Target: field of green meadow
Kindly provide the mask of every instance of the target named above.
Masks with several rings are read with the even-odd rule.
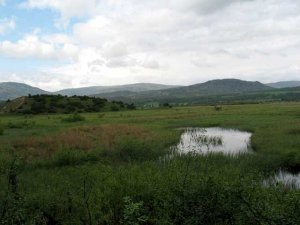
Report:
[[[104,224],[125,224],[129,225],[150,224],[271,224],[285,224],[294,225],[300,224],[300,190],[288,187],[280,183],[273,185],[263,185],[263,181],[281,169],[300,172],[300,102],[295,102],[241,105],[225,105],[218,111],[212,106],[200,106],[98,113],[85,113],[78,115],[55,114],[51,115],[0,115],[0,224],[87,224],[91,225]],[[198,154],[174,155],[170,158],[166,157],[171,151],[170,147],[178,143],[183,127],[217,127],[232,128],[253,133],[251,143],[254,152],[237,156],[228,156],[221,154],[202,155]]]

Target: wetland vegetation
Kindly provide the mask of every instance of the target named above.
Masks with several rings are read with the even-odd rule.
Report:
[[[222,106],[222,110],[217,110],[212,106],[179,107],[144,110],[85,113],[71,116],[63,114],[35,115],[18,115],[4,114],[0,116],[0,206],[0,224],[126,224],[130,225],[147,224],[270,224],[300,224],[300,191],[297,187],[283,183],[278,179],[269,185],[264,185],[265,181],[281,170],[300,172],[300,102],[285,103],[230,105]],[[207,133],[196,137],[200,143],[217,147],[224,145],[227,139],[219,133],[209,136],[209,131],[215,127],[238,130],[250,137],[253,154],[242,154],[235,156],[221,153],[193,154],[176,154],[169,160],[161,160],[172,152],[171,146],[177,146],[184,131],[181,127],[198,128],[206,128]]]

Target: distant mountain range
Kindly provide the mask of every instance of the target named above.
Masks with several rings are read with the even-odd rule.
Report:
[[[296,87],[300,86],[300,81],[280,81],[282,82],[271,83],[265,84],[268,86],[275,88],[283,88]]]
[[[293,98],[298,97],[298,88],[290,89],[279,89],[282,87],[293,87],[297,86],[297,81],[284,82],[280,82],[272,84],[263,84],[259,82],[253,82],[234,79],[223,79],[221,80],[213,80],[203,83],[187,86],[175,86],[147,83],[142,83],[114,86],[99,86],[79,88],[70,89],[66,89],[56,92],[48,92],[25,84],[9,82],[0,83],[0,100],[4,101],[8,99],[12,99],[23,96],[39,94],[58,94],[71,96],[76,95],[80,96],[83,95],[94,96],[104,98],[111,100],[118,100],[130,103],[143,104],[149,102],[175,102],[206,103],[219,101],[220,102],[225,102],[233,99],[237,100],[250,99],[283,99],[286,97],[286,93],[293,92]]]
[[[137,93],[130,91],[124,91],[108,93],[104,93],[95,95],[97,97],[101,97],[106,98],[112,100],[119,100],[127,102],[157,102],[155,101],[162,102],[162,101],[169,102],[178,102],[179,98],[186,102],[186,99],[197,98],[202,98],[206,96],[212,96],[230,94],[247,93],[265,91],[274,89],[259,82],[254,82],[246,81],[235,79],[224,79],[220,80],[213,80],[203,83],[175,88],[161,90],[155,91],[146,91]]]
[[[180,87],[178,86],[148,83],[141,83],[124,85],[112,86],[96,86],[79,88],[69,89],[65,89],[55,92],[49,92],[26,84],[13,82],[4,82],[0,84],[0,101],[5,101],[9,99],[14,99],[22,96],[26,96],[29,94],[33,95],[40,94],[58,94],[70,96],[76,95],[79,96],[87,95],[87,96],[99,94],[104,93],[108,93],[122,91],[128,91],[139,92],[153,90],[159,90],[177,87]]]
[[[61,90],[55,93],[59,94],[71,96],[74,95],[93,95],[105,93],[119,92],[124,91],[141,92],[145,91],[160,90],[178,87],[180,86],[171,85],[167,85],[150,83],[137,83],[135,84],[120,85],[114,86],[96,86],[79,88],[67,89]]]

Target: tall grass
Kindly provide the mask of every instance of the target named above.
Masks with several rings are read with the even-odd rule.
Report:
[[[20,198],[14,203],[10,202],[10,210],[5,212],[2,221],[20,217],[39,225],[40,221],[56,221],[60,224],[178,224],[249,224],[249,220],[253,224],[299,224],[299,191],[287,191],[281,186],[268,188],[261,185],[262,176],[256,168],[244,170],[241,161],[247,166],[256,161],[243,156],[242,159],[230,158],[220,155],[195,156],[187,155],[177,157],[167,163],[160,163],[156,161],[140,163],[134,162],[112,166],[105,164],[89,164],[73,167],[62,167],[55,169],[38,169],[17,174],[19,184],[17,191]],[[13,211],[14,207],[18,207],[18,211]]]
[[[300,224],[300,190],[289,189],[280,184],[267,187],[262,185],[263,180],[280,168],[299,170],[300,161],[298,132],[300,123],[298,103],[283,104],[225,106],[218,112],[212,107],[196,107],[124,112],[121,118],[120,113],[106,113],[101,119],[98,113],[82,115],[87,119],[81,123],[62,123],[63,115],[55,116],[34,116],[35,126],[4,130],[6,135],[0,136],[0,224],[131,224],[221,224],[225,225],[264,224]],[[169,153],[169,148],[179,140],[180,131],[173,128],[184,127],[206,127],[216,124],[220,126],[254,131],[252,142],[255,148],[255,154],[243,154],[238,157],[225,156],[221,154],[198,155],[194,154],[178,155],[162,160]],[[9,120],[16,124],[23,121],[24,117],[8,116],[0,119],[5,125]]]

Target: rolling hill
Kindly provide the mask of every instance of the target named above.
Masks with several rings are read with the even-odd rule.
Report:
[[[92,95],[104,93],[119,92],[125,91],[138,92],[160,90],[179,87],[178,86],[172,85],[166,85],[150,83],[137,83],[135,84],[120,85],[114,86],[96,86],[79,88],[67,89],[61,90],[55,93],[57,94],[68,95],[68,96],[79,95]]]
[[[76,95],[80,96],[98,94],[103,93],[107,93],[121,91],[128,91],[139,92],[153,90],[159,90],[177,87],[179,86],[166,85],[147,83],[141,83],[124,85],[114,86],[98,86],[78,88],[70,89],[66,89],[56,92],[50,92],[25,84],[21,83],[9,82],[0,83],[0,102],[5,101],[9,99],[11,100],[19,97],[26,96],[29,94],[33,95],[42,94],[52,94],[56,95],[58,94],[70,96]]]
[[[113,101],[121,101],[129,104],[133,103],[139,106],[142,106],[148,103],[156,103],[193,104],[201,104],[236,103],[270,101],[300,100],[300,92],[298,87],[292,88],[273,88],[259,82],[253,82],[234,79],[223,79],[221,80],[213,80],[203,83],[196,84],[188,86],[172,86],[156,84],[150,84],[144,83],[105,87],[101,86],[71,89],[66,89],[59,92],[47,92],[37,88],[32,87],[28,85],[16,83],[0,83],[0,102],[18,97],[37,94],[60,95],[74,95],[81,96],[88,95],[95,97],[104,98]],[[89,94],[95,92],[101,92],[96,94]]]
[[[119,101],[117,102],[110,102],[105,99],[85,96],[74,96],[70,97],[59,95],[33,95],[21,97],[15,99],[6,103],[0,112],[5,113],[15,113],[28,114],[61,113],[73,113],[94,112],[117,111],[135,109],[135,106],[132,104],[126,104]]]
[[[237,94],[257,92],[272,90],[274,89],[259,82],[244,81],[236,79],[224,79],[222,80],[213,80],[203,83],[188,86],[169,89],[155,91],[133,92],[121,92],[103,93],[94,96],[99,97],[104,97],[113,100],[119,100],[127,102],[139,102],[156,101],[160,102],[173,101],[178,101],[181,99],[185,101],[188,99],[192,99],[199,98],[207,96],[212,96],[229,94],[233,95]]]
[[[9,99],[14,99],[22,96],[26,96],[29,94],[35,95],[38,94],[46,94],[50,92],[48,92],[43,90],[35,87],[30,86],[26,84],[13,82],[2,82],[4,83],[0,83],[0,101],[5,101]]]
[[[271,83],[265,84],[268,86],[275,88],[283,88],[296,87],[300,86],[300,81],[280,81],[282,82]]]

